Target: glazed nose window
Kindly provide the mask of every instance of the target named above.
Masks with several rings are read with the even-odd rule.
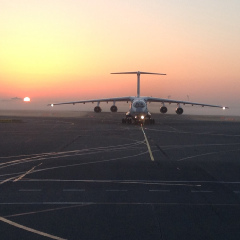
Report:
[[[144,102],[136,102],[134,105],[135,108],[141,108],[145,107],[145,106]]]

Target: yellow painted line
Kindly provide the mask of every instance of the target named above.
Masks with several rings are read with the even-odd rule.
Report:
[[[35,168],[41,165],[43,163],[38,164],[40,165],[35,166],[31,169],[19,177],[12,182],[15,182],[20,180],[28,174],[32,172]]]
[[[151,160],[154,161],[154,159],[150,146],[147,138],[143,128],[141,124],[141,128],[144,135],[147,146],[150,156]]]
[[[55,236],[39,231],[25,226],[9,220],[5,218],[1,217],[0,216],[0,221],[7,223],[18,228],[34,233],[40,235],[53,239],[58,240],[67,240],[56,236]]]
[[[4,183],[9,181],[15,178],[16,177],[13,177],[9,178],[5,180],[4,179],[1,183],[0,181],[0,184],[4,184]]]

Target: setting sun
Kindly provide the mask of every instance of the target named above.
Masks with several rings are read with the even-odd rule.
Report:
[[[30,98],[29,97],[25,97],[24,100],[24,102],[30,102]]]

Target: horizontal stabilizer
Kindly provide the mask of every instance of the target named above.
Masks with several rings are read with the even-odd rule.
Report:
[[[124,72],[110,73],[113,74],[148,74],[161,75],[165,75],[167,74],[159,73],[155,73],[145,72],[137,71],[135,72]]]
[[[113,74],[137,74],[137,97],[140,97],[140,75],[143,74],[147,74],[162,75],[167,75],[165,74],[159,73],[155,73],[145,72],[138,71],[134,72],[124,72],[110,73]]]

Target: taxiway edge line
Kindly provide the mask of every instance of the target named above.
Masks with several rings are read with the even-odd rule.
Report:
[[[141,124],[141,128],[144,135],[148,150],[150,155],[151,161],[154,161],[154,159],[150,146],[147,138],[143,128]]]
[[[58,240],[67,240],[56,236],[55,236],[39,231],[25,226],[9,220],[5,218],[1,217],[0,216],[0,221],[1,221],[16,227],[19,228],[20,228],[27,231],[40,235],[53,239]]]

